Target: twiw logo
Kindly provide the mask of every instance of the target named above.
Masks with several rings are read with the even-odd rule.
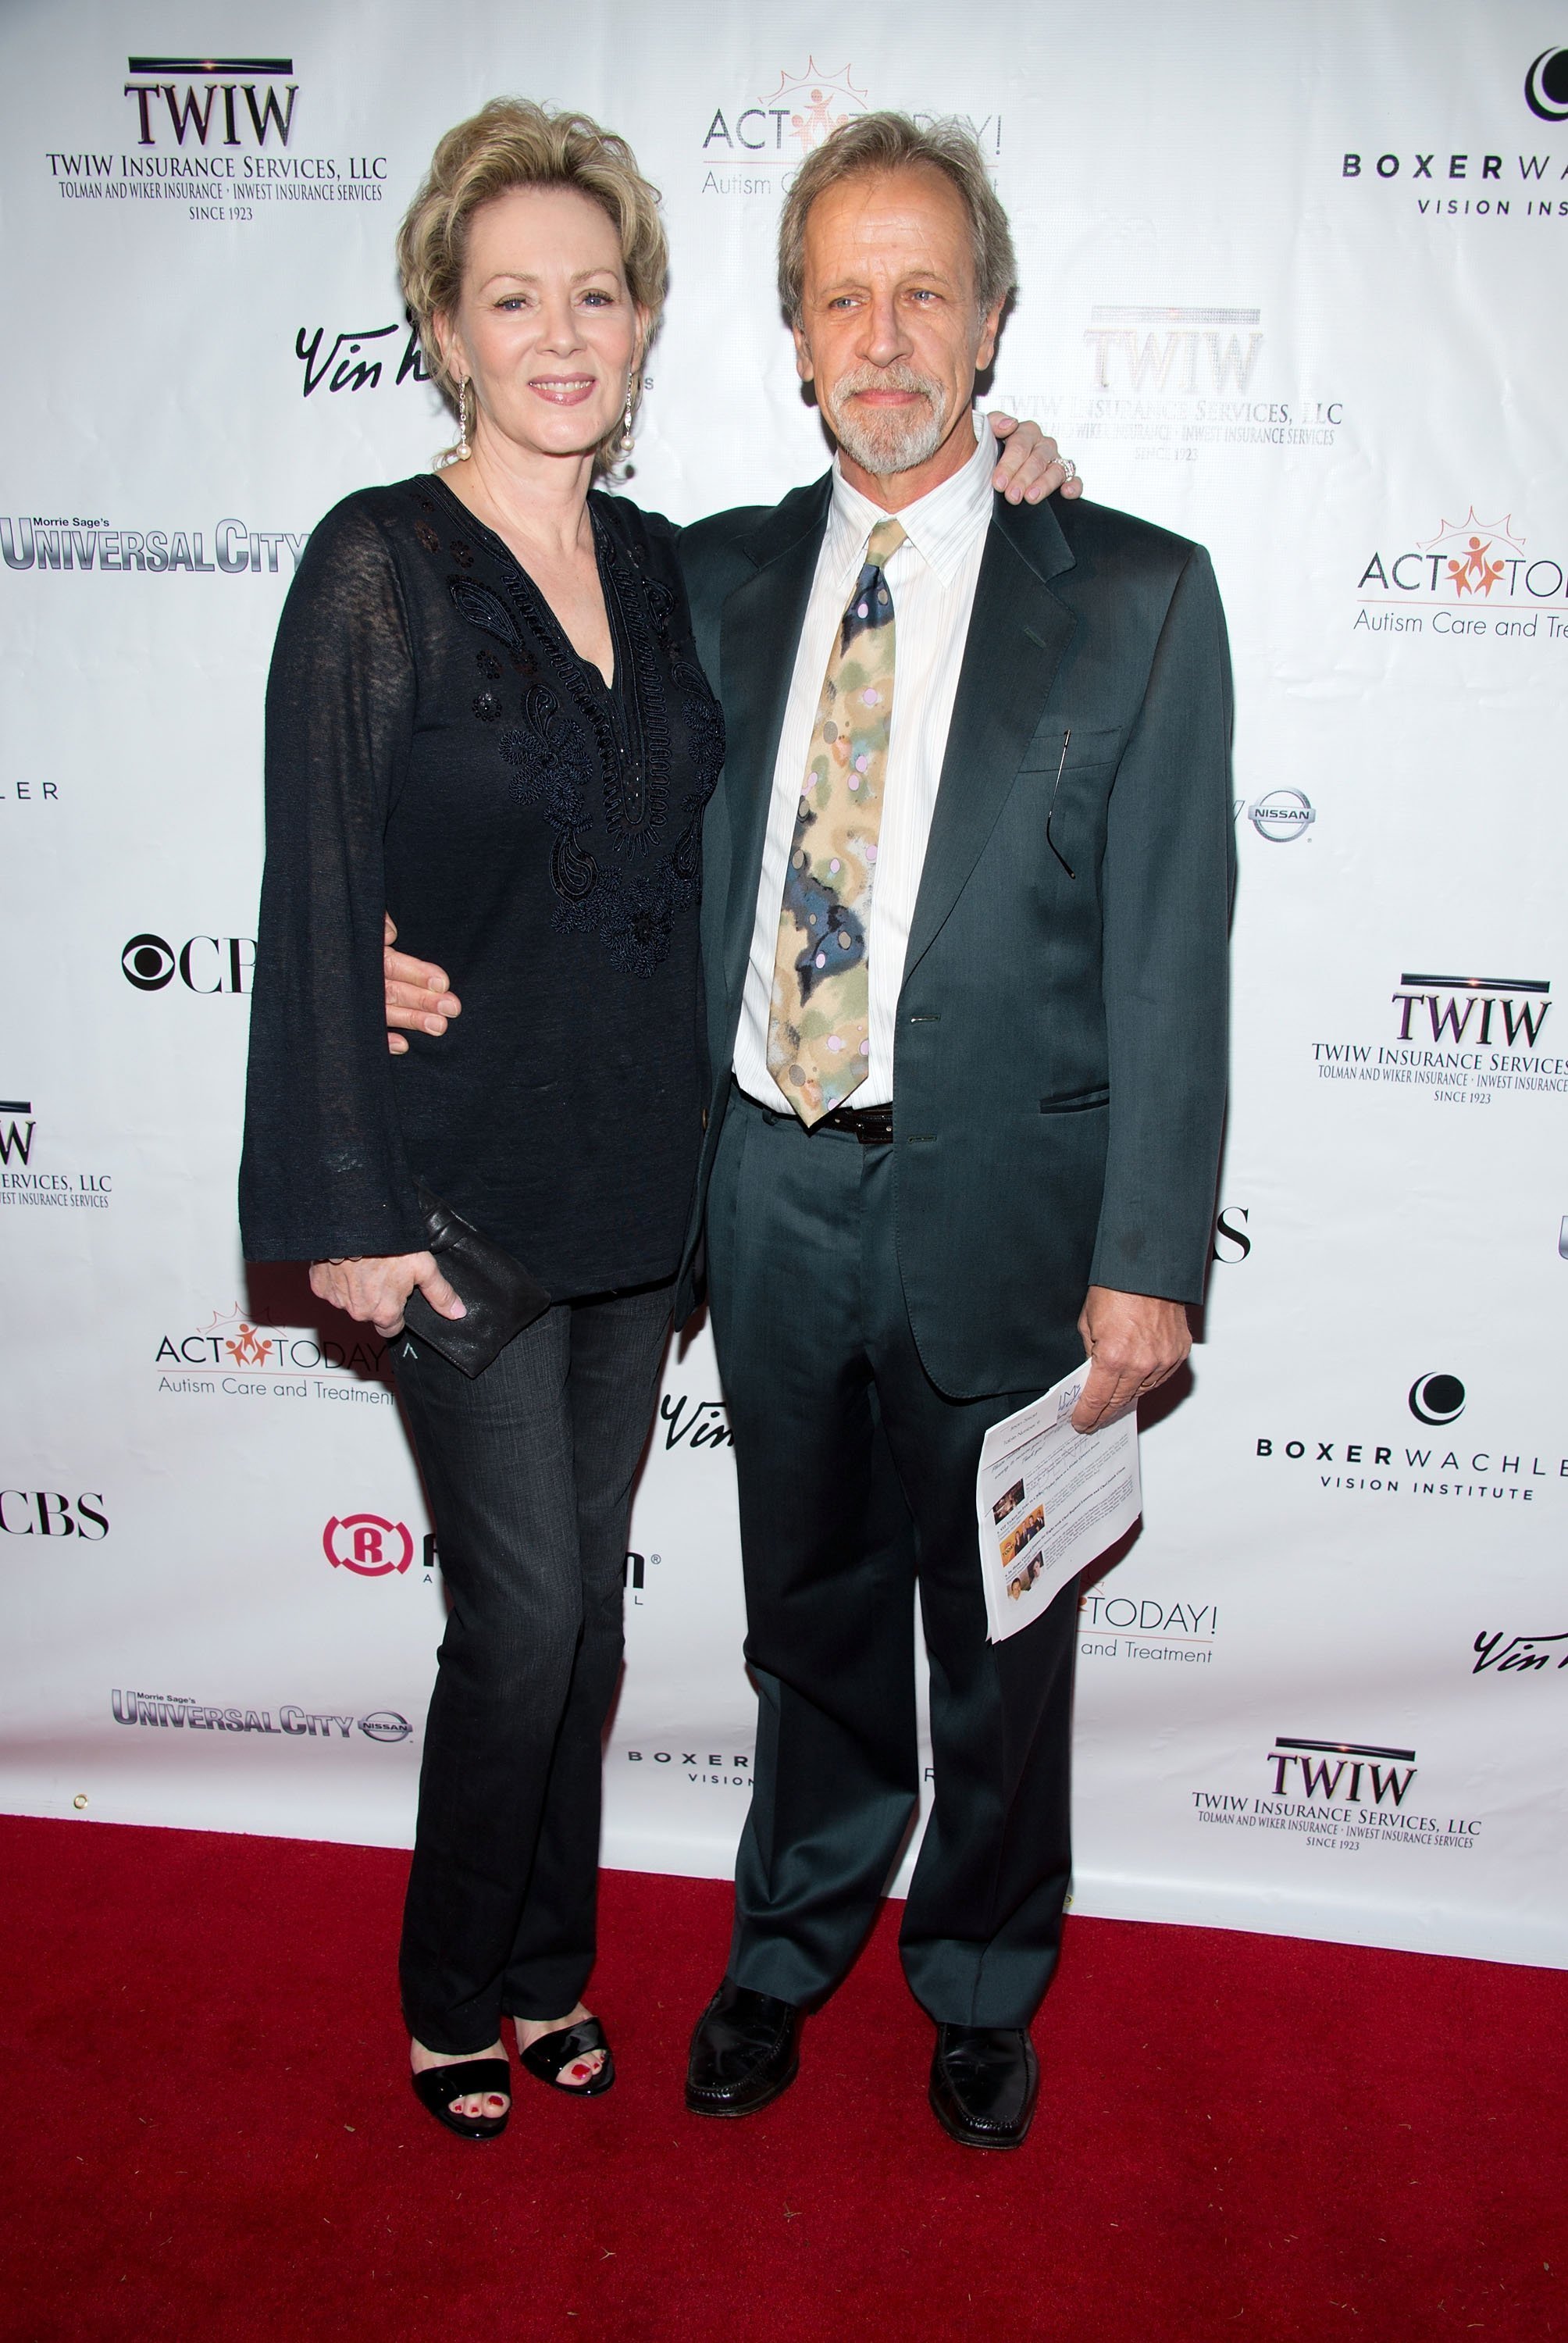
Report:
[[[1386,1799],[1401,1807],[1417,1770],[1413,1750],[1278,1736],[1268,1761],[1276,1770],[1272,1796],[1303,1795],[1309,1800],[1364,1804],[1363,1781],[1370,1786],[1370,1803],[1381,1806]],[[1299,1779],[1291,1775],[1292,1767],[1299,1768]]]
[[[14,1160],[25,1166],[28,1164],[35,1127],[30,1101],[0,1101],[0,1118],[13,1118],[9,1121],[0,1120],[0,1164],[9,1165]],[[17,1121],[17,1117],[27,1117],[25,1131]]]
[[[276,128],[279,146],[287,146],[297,85],[292,79],[293,59],[235,59],[132,56],[128,58],[124,95],[136,103],[140,146],[154,147],[165,130],[164,114],[180,148],[190,135],[205,149],[211,136],[220,147],[265,146],[269,131]],[[182,80],[162,79],[165,75],[191,77]],[[245,82],[226,76],[251,75]],[[280,99],[277,82],[286,84]]]

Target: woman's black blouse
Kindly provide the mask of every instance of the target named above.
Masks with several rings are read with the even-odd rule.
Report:
[[[670,1278],[678,1267],[701,1134],[698,915],[702,811],[722,761],[722,719],[697,661],[670,525],[599,493],[588,500],[616,657],[613,689],[576,652],[518,562],[437,478],[427,476],[348,497],[313,531],[282,615],[266,699],[266,848],[252,1020],[240,1218],[248,1259],[403,1254],[424,1246],[417,1180],[515,1255],[560,1300]],[[383,1010],[383,907],[397,922],[399,947],[444,968],[464,1006],[441,1040],[412,1033],[407,1056],[388,1054]]]

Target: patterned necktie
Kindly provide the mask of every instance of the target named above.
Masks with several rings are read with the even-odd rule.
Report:
[[[882,567],[906,538],[902,524],[890,518],[870,532],[866,559],[839,629],[820,697],[787,872],[777,946],[768,1048],[769,1071],[808,1129],[843,1102],[866,1078],[869,1053],[868,938],[891,717],[895,659],[894,609]]]

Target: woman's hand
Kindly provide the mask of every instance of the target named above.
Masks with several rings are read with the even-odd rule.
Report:
[[[1058,489],[1069,500],[1083,493],[1075,465],[1060,457],[1055,438],[1042,433],[1038,425],[993,411],[986,418],[1002,447],[992,480],[992,488],[1015,505],[1025,500],[1035,505]]]
[[[388,1340],[403,1329],[405,1306],[410,1292],[417,1286],[438,1314],[453,1320],[466,1316],[466,1307],[439,1271],[433,1255],[428,1251],[399,1256],[355,1258],[316,1262],[310,1266],[310,1286],[315,1295],[358,1322],[372,1323],[378,1333]]]
[[[445,1033],[448,1021],[461,1013],[461,1001],[450,991],[445,972],[436,966],[393,950],[397,931],[389,914],[385,914],[384,978],[388,1048],[391,1054],[406,1054],[408,1046],[400,1029],[422,1031],[437,1036]]]

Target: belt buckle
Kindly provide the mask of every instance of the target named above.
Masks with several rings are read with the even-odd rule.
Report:
[[[851,1111],[856,1138],[863,1146],[890,1143],[892,1139],[892,1108],[890,1103]]]

